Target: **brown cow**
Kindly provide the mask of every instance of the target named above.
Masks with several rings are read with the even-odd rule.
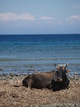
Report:
[[[43,88],[47,88],[51,89],[52,88],[54,90],[62,89],[68,87],[69,83],[69,79],[67,78],[66,71],[67,73],[66,67],[60,67],[56,69],[58,70],[56,71],[45,72],[34,74],[32,74],[28,76],[25,78],[24,79],[22,82],[23,84],[23,86],[25,86],[29,88],[36,88],[40,89]]]

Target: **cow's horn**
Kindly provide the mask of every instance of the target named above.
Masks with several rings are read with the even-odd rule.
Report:
[[[58,65],[56,64],[53,65],[57,68],[58,68]]]
[[[61,67],[65,67],[66,69],[67,65],[68,64],[55,64],[53,65],[57,68]]]
[[[67,63],[65,67],[66,69],[67,65]]]

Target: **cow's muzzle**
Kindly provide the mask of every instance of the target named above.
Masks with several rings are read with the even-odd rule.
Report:
[[[58,82],[62,82],[64,80],[60,77],[58,77]]]

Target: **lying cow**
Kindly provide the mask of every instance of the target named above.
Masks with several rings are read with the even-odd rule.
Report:
[[[32,74],[28,76],[25,78],[24,79],[22,82],[23,86],[30,88],[36,88],[40,89],[43,88],[47,88],[55,90],[58,90],[59,87],[59,90],[65,88],[67,88],[69,84],[69,79],[68,79],[66,74],[67,72],[66,67],[59,67],[58,66],[57,71],[45,72],[34,74]]]

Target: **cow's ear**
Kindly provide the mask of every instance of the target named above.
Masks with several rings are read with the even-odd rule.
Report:
[[[65,68],[67,67],[62,67],[63,70],[67,69]]]
[[[53,65],[58,69],[59,69],[59,66],[56,64]]]
[[[61,67],[59,66],[57,67],[58,71]]]
[[[57,64],[55,64],[53,65],[57,68],[58,67]]]
[[[66,69],[67,65],[67,63],[65,67]]]
[[[69,73],[70,71],[71,70],[66,70],[66,73]]]

